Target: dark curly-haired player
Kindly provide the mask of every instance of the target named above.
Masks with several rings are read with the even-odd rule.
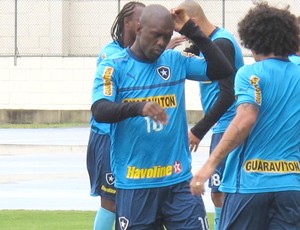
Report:
[[[252,8],[238,25],[238,31],[243,45],[252,51],[256,63],[242,67],[238,70],[235,80],[235,88],[237,113],[225,132],[221,140],[201,169],[197,171],[191,182],[191,190],[193,194],[200,194],[204,192],[204,183],[214,171],[219,162],[228,155],[227,161],[220,190],[226,193],[222,211],[219,229],[226,230],[253,229],[257,230],[300,229],[300,108],[300,67],[289,61],[288,56],[298,50],[299,42],[299,29],[295,22],[295,16],[287,9],[281,9],[270,6],[266,3],[261,3]]]

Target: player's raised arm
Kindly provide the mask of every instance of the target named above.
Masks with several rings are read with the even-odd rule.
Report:
[[[171,12],[174,20],[175,30],[176,31],[192,40],[195,44],[200,50],[203,54],[207,62],[207,70],[206,75],[212,80],[217,80],[222,79],[228,77],[232,75],[234,71],[231,65],[226,58],[220,49],[210,40],[192,20],[188,17],[184,9],[177,8],[172,10]]]

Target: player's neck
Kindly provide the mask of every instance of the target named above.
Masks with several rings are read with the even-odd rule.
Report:
[[[253,51],[252,50],[253,56],[256,62],[272,58],[284,59],[288,57],[278,56],[273,53],[271,53],[267,55],[262,54],[258,54]]]

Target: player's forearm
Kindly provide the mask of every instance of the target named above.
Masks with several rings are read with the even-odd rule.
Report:
[[[248,136],[256,121],[258,113],[258,107],[255,105],[246,103],[239,105],[236,115],[226,130],[218,145],[216,147],[212,153],[213,157],[216,158],[221,159],[225,158],[228,154],[238,146],[243,143]]]
[[[230,76],[234,71],[231,65],[226,58],[219,48],[206,36],[204,34],[200,29],[200,28],[193,23],[190,19],[183,27],[179,32],[184,35],[193,41],[199,48],[203,54],[207,62],[207,76],[212,80],[223,79]]]
[[[213,126],[213,125],[217,123],[219,119],[223,116],[233,103],[235,99],[234,95],[232,94],[223,93],[223,94],[220,93],[218,98],[212,107],[199,122],[192,128],[191,127],[191,132],[197,137],[200,139],[204,139],[203,138],[206,134]]]
[[[142,111],[144,106],[146,102],[138,102],[118,103],[112,102],[108,100],[104,99],[103,99],[96,101],[92,106],[92,114],[94,118],[97,122],[104,123],[115,123],[121,121],[130,117],[141,116],[142,116]]]

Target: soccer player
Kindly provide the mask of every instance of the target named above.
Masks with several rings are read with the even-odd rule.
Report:
[[[209,130],[212,128],[212,135],[211,139],[210,152],[214,149],[235,114],[235,108],[234,103],[235,99],[234,90],[234,79],[236,71],[244,64],[241,50],[231,33],[224,29],[216,26],[208,20],[201,6],[195,0],[186,0],[178,6],[185,9],[188,15],[201,29],[206,36],[207,36],[217,45],[234,68],[234,73],[228,78],[218,81],[200,82],[201,101],[205,116],[189,131],[189,142],[191,151],[196,151],[200,142]],[[218,167],[210,179],[209,187],[211,188],[211,198],[214,205],[215,206],[214,229],[218,230],[218,226],[224,194],[219,191],[218,189],[220,185],[225,164],[225,158]],[[195,54],[199,55],[199,51]]]
[[[266,3],[260,3],[250,10],[238,24],[238,31],[243,45],[251,50],[256,63],[249,65],[245,65],[238,70],[235,80],[235,93],[237,97],[237,113],[225,132],[221,140],[205,163],[194,176],[190,185],[193,194],[202,194],[204,190],[204,184],[214,172],[217,166],[229,153],[220,190],[226,193],[221,215],[219,229],[230,229],[234,230],[247,229],[263,230],[290,229],[300,229],[300,129],[300,66],[291,63],[288,59],[288,55],[297,51],[299,44],[299,29],[295,22],[295,16],[286,9],[281,9],[270,6]]]
[[[133,45],[121,52],[104,59],[98,66],[94,83],[92,113],[97,122],[113,123],[111,130],[111,163],[117,189],[116,202],[116,229],[157,229],[164,225],[169,229],[207,229],[206,211],[201,196],[192,196],[189,187],[189,182],[192,176],[191,171],[191,158],[188,146],[187,127],[184,94],[184,83],[186,78],[196,80],[217,79],[231,75],[233,70],[221,51],[201,31],[188,17],[182,9],[175,9],[172,15],[165,7],[158,5],[149,5],[143,11],[136,32],[136,39]],[[169,49],[165,50],[173,33],[174,28],[182,34],[193,40],[199,47],[204,54],[205,59]]]
[[[294,63],[298,65],[300,65],[300,47],[299,45],[298,51],[296,53],[289,56],[289,60]],[[296,22],[299,28],[300,28],[300,17],[299,15],[296,19]],[[300,35],[299,38],[300,40]]]
[[[111,230],[115,219],[115,196],[116,190],[114,187],[114,177],[111,171],[110,164],[110,140],[109,136],[110,130],[110,125],[106,123],[97,123],[92,116],[90,121],[91,127],[90,137],[89,138],[87,152],[87,167],[89,175],[91,188],[91,196],[100,196],[100,201],[101,205],[95,217],[94,224],[94,230]],[[118,14],[111,28],[111,34],[113,41],[104,47],[100,53],[97,61],[97,65],[106,57],[118,52],[131,45],[132,45],[135,39],[135,32],[138,21],[142,11],[145,6],[143,3],[133,1],[125,4],[121,11]]]

